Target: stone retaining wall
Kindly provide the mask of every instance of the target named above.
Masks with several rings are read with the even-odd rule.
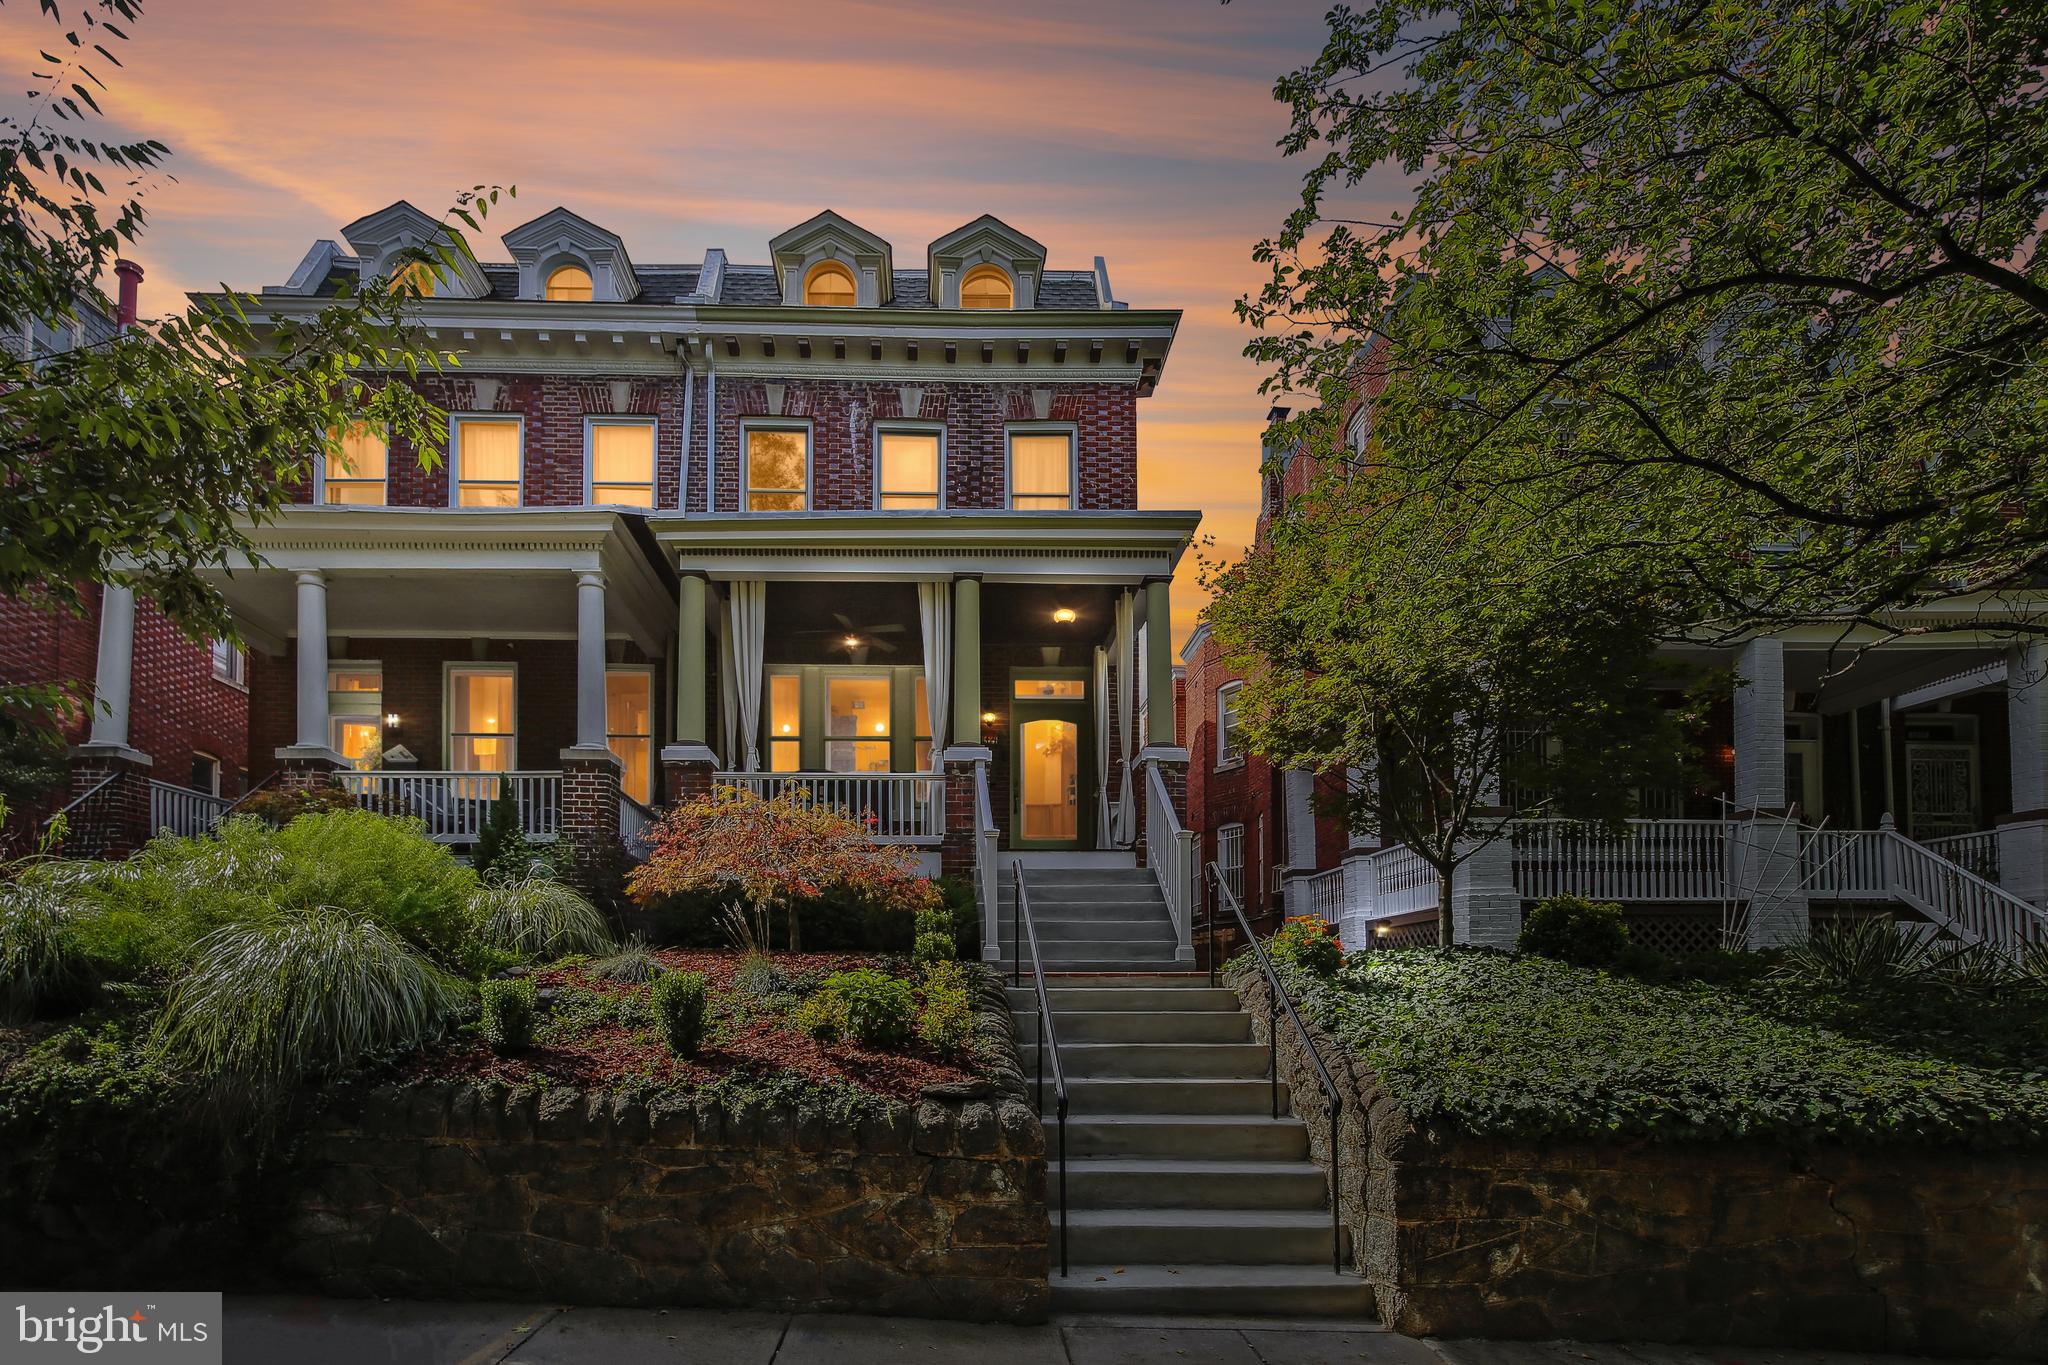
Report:
[[[342,1296],[499,1297],[566,1303],[846,1311],[1031,1322],[1048,1313],[1048,1227],[1043,1132],[1015,1057],[1014,1026],[999,983],[984,971],[976,1027],[1000,1056],[992,1080],[928,1089],[915,1105],[886,1105],[855,1119],[742,1100],[725,1107],[699,1096],[658,1096],[651,1102],[561,1088],[499,1096],[466,1084],[391,1086],[325,1099],[286,1158],[274,1151],[260,1177],[246,1165],[206,1172],[151,1158],[139,1185],[175,1192],[199,1181],[190,1198],[141,1202],[121,1182],[87,1177],[94,1158],[60,1135],[0,1158],[0,1277],[25,1288],[100,1284],[111,1266],[128,1282],[213,1289],[311,1289]],[[111,1150],[160,1153],[166,1125],[140,1124]]]
[[[1385,1323],[1413,1335],[1766,1344],[2048,1360],[2048,1160],[2037,1154],[1736,1144],[1488,1140],[1412,1119],[1364,1066],[1309,1024],[1342,1098],[1340,1185],[1343,1213]],[[1279,1032],[1280,1067],[1310,1133],[1313,1157],[1327,1169],[1332,1149],[1328,1107],[1298,1036],[1283,1016]],[[1229,975],[1266,1041],[1267,987],[1257,971],[1236,964]]]

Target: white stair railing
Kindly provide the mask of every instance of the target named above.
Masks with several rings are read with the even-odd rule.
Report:
[[[152,833],[167,831],[178,836],[192,838],[210,833],[233,803],[230,799],[156,780],[149,779],[150,829]]]
[[[2001,874],[1999,831],[1989,830],[1918,840],[1924,847],[1994,883],[1999,882]]]
[[[713,783],[741,788],[768,797],[790,790],[805,792],[815,804],[834,808],[869,823],[874,842],[937,845],[943,841],[944,776],[928,773],[863,773],[851,774],[808,772],[772,773],[730,771],[713,773]]]
[[[502,791],[511,791],[525,836],[539,841],[559,838],[561,775],[558,771],[522,771],[495,773],[440,771],[354,770],[337,773],[334,778],[366,808],[386,814],[421,819],[430,838],[441,843],[473,843]]]
[[[1147,866],[1154,872],[1174,924],[1178,941],[1177,956],[1186,962],[1193,959],[1193,926],[1198,888],[1196,834],[1182,827],[1158,762],[1146,764],[1144,841]]]
[[[2025,944],[2048,944],[2048,914],[1955,862],[1887,827],[1876,832],[1889,893],[1966,942],[2016,947]]]

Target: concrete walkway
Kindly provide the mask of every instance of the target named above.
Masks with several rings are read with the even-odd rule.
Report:
[[[230,1295],[226,1301],[223,1346],[230,1365],[699,1365],[1090,1365],[1605,1365],[1906,1365],[1910,1357],[1723,1347],[1697,1349],[1643,1345],[1414,1340],[1368,1325],[1260,1320],[1065,1318],[1038,1328],[978,1326],[911,1319],[669,1310],[579,1309],[474,1303],[435,1303]]]

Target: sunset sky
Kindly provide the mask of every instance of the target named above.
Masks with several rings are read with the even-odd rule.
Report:
[[[175,179],[151,192],[144,312],[173,308],[185,289],[282,283],[311,241],[403,196],[434,213],[472,183],[516,184],[520,194],[478,249],[487,259],[506,259],[496,234],[561,203],[621,234],[639,262],[695,262],[713,245],[740,261],[765,262],[768,237],[830,206],[894,243],[900,260],[976,214],[989,211],[1047,244],[1051,268],[1084,268],[1104,254],[1120,298],[1186,312],[1159,392],[1140,404],[1141,496],[1147,507],[1199,508],[1221,554],[1240,546],[1251,528],[1263,399],[1230,303],[1260,279],[1251,245],[1276,227],[1298,192],[1299,174],[1273,147],[1286,122],[1270,85],[1318,49],[1324,5],[1293,0],[1062,0],[1003,5],[756,0],[594,0],[590,3],[209,0],[148,6],[101,98],[113,131],[155,137],[172,147]],[[0,36],[10,69],[26,73],[61,32],[25,0],[0,7]],[[1191,554],[1176,588],[1176,626],[1186,632],[1200,599]]]

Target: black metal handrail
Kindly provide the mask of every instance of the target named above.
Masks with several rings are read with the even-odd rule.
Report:
[[[283,775],[284,769],[275,768],[256,783],[248,788],[225,809],[221,813],[220,820],[234,814],[249,800]]]
[[[1037,1011],[1036,1043],[1037,1051],[1036,1105],[1042,1116],[1048,1046],[1049,1042],[1058,1129],[1059,1242],[1060,1274],[1068,1276],[1068,1222],[1066,1128],[1069,1100],[1047,993],[1041,955],[1020,861],[1013,860],[1012,866],[1015,894],[1013,909],[1013,985],[1021,981],[1021,958],[1018,954],[1018,930],[1020,923],[1031,950]]]
[[[81,794],[73,798],[42,822],[45,831],[54,826],[60,819],[65,819],[75,810],[79,809],[94,797],[117,781],[121,774],[118,770],[112,772]]]
[[[1272,1116],[1279,1118],[1277,1051],[1277,1013],[1283,1008],[1301,1039],[1330,1106],[1330,1200],[1333,1230],[1333,1271],[1342,1275],[1342,1216],[1340,1198],[1341,1141],[1340,1128],[1342,1097],[1323,1061],[1314,1040],[1286,994],[1275,967],[1252,929],[1237,899],[1224,880],[1219,866],[1212,860],[1206,868],[1218,900],[1231,910],[1269,986],[1268,1029]],[[1215,977],[1215,910],[1211,906],[1208,929],[1211,977]]]

